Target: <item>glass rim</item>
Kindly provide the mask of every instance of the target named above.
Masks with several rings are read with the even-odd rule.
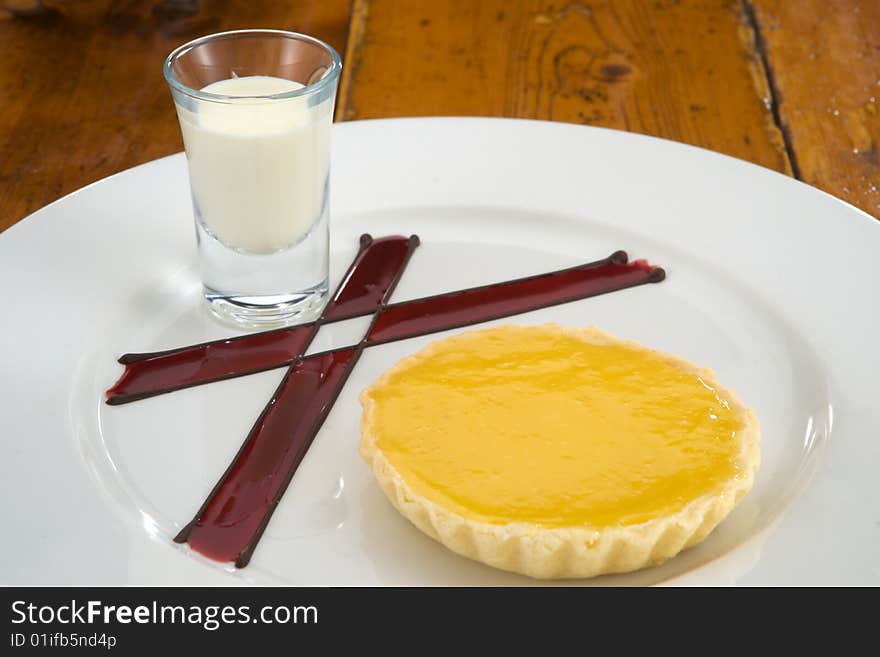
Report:
[[[323,89],[337,79],[342,69],[341,58],[335,49],[327,43],[315,37],[301,33],[283,30],[258,28],[226,31],[205,35],[189,41],[175,48],[166,58],[163,65],[163,73],[168,84],[174,89],[196,99],[219,102],[232,102],[244,99],[261,100],[281,100],[310,95]],[[309,42],[322,48],[329,52],[332,61],[330,66],[320,79],[299,89],[272,94],[262,94],[242,96],[235,96],[213,93],[191,88],[178,80],[170,67],[174,61],[194,48],[208,41],[221,40],[242,36],[256,36],[259,35],[280,37]]]

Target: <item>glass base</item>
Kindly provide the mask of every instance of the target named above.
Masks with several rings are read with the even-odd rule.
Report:
[[[318,318],[328,298],[328,288],[326,284],[312,290],[301,293],[280,295],[240,296],[223,295],[205,287],[204,298],[211,313],[224,324],[237,328],[259,329],[263,330],[310,322]]]

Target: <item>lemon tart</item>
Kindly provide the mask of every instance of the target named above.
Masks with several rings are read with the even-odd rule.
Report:
[[[577,329],[552,324],[533,327],[507,326],[467,332],[437,341],[397,363],[362,393],[361,452],[393,506],[422,531],[457,553],[495,567],[539,578],[571,578],[634,570],[664,561],[707,537],[750,489],[760,462],[758,420],[733,391],[722,387],[711,372],[675,356],[651,350],[635,342],[620,340],[595,328]]]

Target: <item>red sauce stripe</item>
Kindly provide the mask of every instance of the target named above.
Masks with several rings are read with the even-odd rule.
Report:
[[[189,543],[191,548],[208,557],[223,562],[233,561],[238,568],[245,566],[298,466],[307,451],[349,374],[360,352],[356,347],[305,358],[292,366],[248,435],[238,454],[193,520],[178,535],[174,541]]]
[[[627,264],[625,252],[617,252],[603,260],[564,270],[412,301],[388,307],[381,311],[368,336],[368,343],[375,344],[393,341],[505,317],[613,291],[664,278],[665,272],[642,261]]]

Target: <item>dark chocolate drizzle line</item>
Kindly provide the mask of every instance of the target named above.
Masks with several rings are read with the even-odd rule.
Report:
[[[258,372],[290,364],[305,352],[321,324],[360,316],[372,311],[383,301],[385,293],[418,244],[418,237],[393,236],[374,239],[365,233],[360,239],[359,250],[320,319],[315,322],[158,352],[124,355],[117,361],[126,366],[118,381],[106,392],[108,404],[117,405],[188,387]]]
[[[182,529],[174,540],[179,543],[188,542],[191,548],[215,560],[234,561],[236,567],[242,568],[248,564],[255,548],[299,465],[324,422],[362,352],[366,336],[359,345],[298,359],[290,368],[256,422],[238,453],[191,522]],[[362,269],[355,261],[334,295],[334,304],[328,307],[316,324],[314,333],[326,317],[342,318],[348,306],[385,306],[420,240],[414,235],[405,241],[406,252],[391,264],[386,263],[382,276],[377,276],[375,268]],[[375,314],[370,328],[375,324]]]
[[[618,251],[605,259],[543,274],[393,304],[368,306],[368,302],[360,301],[343,306],[341,310],[331,307],[322,321],[327,323],[379,311],[382,315],[375,323],[365,347],[476,323],[462,316],[475,304],[481,304],[485,313],[479,321],[486,321],[650,282],[659,282],[665,275],[663,270],[641,261],[628,264],[626,252]],[[310,330],[313,325],[304,325],[148,354],[127,354],[118,360],[124,364],[137,362],[141,365],[129,365],[114,387],[107,391],[107,403],[113,405],[126,403],[179,389],[289,365],[296,361],[305,350],[296,348],[302,331]],[[203,368],[185,379],[176,378],[176,361],[182,356],[197,362],[192,366]],[[209,356],[215,369],[209,377],[199,360]],[[591,275],[595,283],[595,290],[588,289]],[[643,272],[649,272],[650,280],[640,280]],[[360,283],[361,288],[371,287],[366,283]],[[343,292],[350,287],[345,285],[339,289]],[[439,329],[430,326],[443,323]]]
[[[489,320],[664,279],[665,271],[642,260],[627,264],[627,254],[619,250],[602,261],[547,274],[391,305],[385,303],[397,281],[388,289],[363,340],[357,345],[298,359],[292,366],[256,422],[241,449],[196,516],[174,540],[188,543],[195,550],[217,561],[232,561],[240,568],[247,565],[276,507],[364,349],[371,345],[478,323]],[[398,322],[383,320],[389,314]]]

